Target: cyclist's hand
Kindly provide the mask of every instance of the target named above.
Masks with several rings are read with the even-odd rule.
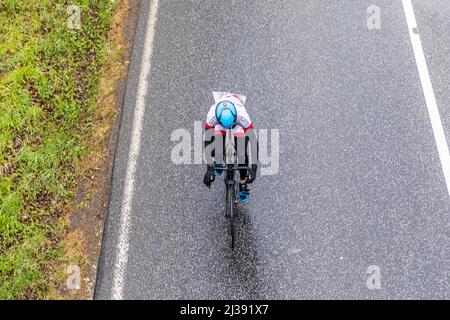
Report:
[[[247,177],[246,182],[249,183],[253,183],[254,179],[255,181],[257,170],[257,165],[252,165],[251,169],[249,170],[247,170]]]
[[[210,187],[212,182],[215,180],[215,173],[213,167],[208,166],[207,172],[205,173],[204,180],[204,184],[208,187]]]

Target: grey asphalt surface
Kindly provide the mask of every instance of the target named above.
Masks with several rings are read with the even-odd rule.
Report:
[[[367,30],[366,9],[374,1],[293,1],[222,1],[166,0],[159,3],[150,83],[132,212],[128,261],[124,284],[124,299],[357,299],[450,299],[449,199],[417,70],[401,1],[376,0],[382,14],[381,30]],[[175,143],[169,140],[174,129],[185,128],[193,134],[194,121],[203,121],[212,100],[212,90],[239,92],[248,96],[247,108],[258,129],[280,129],[280,167],[277,175],[259,177],[252,186],[251,202],[240,207],[237,247],[233,254],[227,244],[227,220],[223,217],[224,185],[219,178],[210,190],[202,184],[205,165],[174,165],[170,156]],[[118,237],[120,212],[147,13],[149,2],[143,0],[130,69],[113,176],[113,184],[96,288],[96,299],[110,299]],[[413,4],[446,136],[450,140],[450,5],[447,0],[417,1]],[[369,265],[380,266],[381,290],[369,290],[366,284]]]

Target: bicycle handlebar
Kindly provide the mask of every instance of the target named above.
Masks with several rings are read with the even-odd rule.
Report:
[[[251,170],[251,168],[246,166],[222,166],[213,166],[214,170],[220,171],[237,170]]]

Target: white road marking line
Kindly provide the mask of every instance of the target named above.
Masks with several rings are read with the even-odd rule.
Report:
[[[449,195],[450,195],[450,155],[448,146],[438,109],[431,81],[419,34],[416,33],[417,25],[411,0],[402,0],[405,14],[409,30],[410,37],[421,82],[429,115],[431,122],[435,140],[437,147]]]
[[[145,39],[140,72],[137,96],[136,100],[128,159],[123,197],[119,224],[120,228],[115,261],[115,266],[112,290],[112,299],[120,300],[123,299],[124,276],[127,265],[128,259],[130,220],[132,205],[137,161],[140,153],[141,135],[145,110],[146,95],[148,87],[148,80],[151,69],[151,62],[153,50],[153,45],[158,7],[158,0],[152,0],[151,3],[147,22]]]

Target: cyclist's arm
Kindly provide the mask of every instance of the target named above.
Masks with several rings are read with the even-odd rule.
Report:
[[[240,105],[238,105],[237,108],[237,124],[241,126],[244,130],[244,132],[247,132],[249,130],[253,129],[253,124],[247,111],[244,106]]]
[[[205,152],[210,149],[206,148],[214,142],[215,138],[214,134],[215,128],[218,123],[218,122],[215,115],[215,105],[212,105],[207,115],[207,117],[205,123],[205,127],[204,142]],[[215,156],[215,154],[214,150],[213,150],[211,155],[206,154],[206,158],[208,166],[212,165],[212,160]]]
[[[245,150],[251,153],[252,157],[252,164],[257,165],[259,156],[259,144],[256,135],[254,131],[254,126],[246,109],[242,106],[241,108],[238,108],[238,113],[237,122],[243,129],[245,133],[246,137],[246,146]],[[250,143],[250,149],[248,149],[248,143]]]
[[[218,122],[215,115],[215,105],[212,105],[207,115],[207,117],[205,123],[205,130],[214,129]]]

